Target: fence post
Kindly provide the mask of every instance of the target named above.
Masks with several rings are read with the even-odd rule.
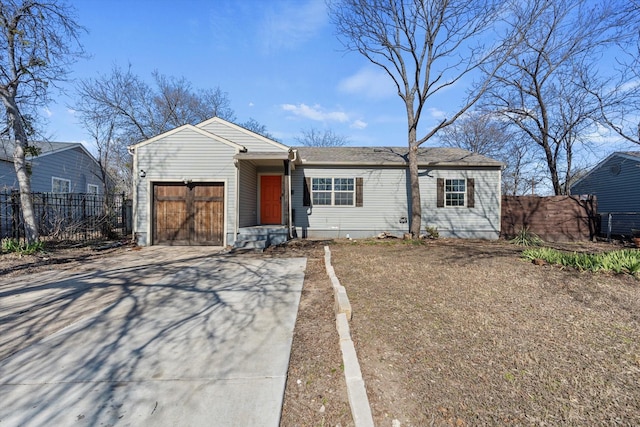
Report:
[[[12,191],[11,194],[12,221],[12,234],[14,239],[20,239],[20,212],[19,191]]]

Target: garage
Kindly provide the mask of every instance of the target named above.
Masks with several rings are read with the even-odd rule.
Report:
[[[224,183],[163,183],[153,183],[153,213],[154,217],[153,226],[153,243],[161,245],[207,245],[222,246],[224,242]]]

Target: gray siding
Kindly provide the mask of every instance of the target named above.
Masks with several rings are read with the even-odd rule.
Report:
[[[9,161],[0,160],[0,191],[19,188],[16,177],[15,168],[13,163]]]
[[[52,192],[52,177],[66,179],[70,181],[71,193],[86,193],[88,189],[88,184],[97,185],[101,194],[105,191],[100,180],[100,172],[98,164],[80,148],[74,148],[34,158],[30,162],[32,166],[31,187],[33,192]],[[10,169],[0,165],[0,187],[8,187],[17,188],[17,181],[13,164],[8,162],[0,162],[0,164],[9,163]]]
[[[614,155],[600,165],[581,181],[572,187],[572,194],[577,195],[588,194],[597,196],[598,213],[617,212],[640,212],[640,161]],[[614,173],[619,170],[619,174]]]
[[[181,131],[136,148],[136,170],[134,174],[136,190],[136,203],[134,207],[134,231],[137,235],[139,244],[146,245],[151,243],[150,234],[151,230],[152,186],[153,182],[181,182],[188,180],[195,182],[225,182],[225,197],[226,245],[234,242],[236,199],[236,168],[232,157],[236,154],[235,148],[219,142],[188,129]],[[147,173],[143,179],[138,176],[139,170],[143,170]]]
[[[384,231],[399,235],[409,231],[409,223],[401,223],[401,218],[409,219],[408,203],[409,195],[407,169],[394,167],[366,168],[335,168],[306,166],[297,168],[293,174],[293,208],[295,212],[294,222],[298,236],[315,237],[344,237],[348,234],[352,237],[371,237]],[[500,222],[500,171],[496,169],[477,169],[455,170],[437,169],[421,170],[420,182],[423,214],[422,218],[423,226],[436,226],[443,237],[482,238],[495,239],[499,238]],[[363,207],[343,207],[313,206],[310,210],[303,206],[304,177],[363,177]],[[437,178],[475,178],[475,208],[456,207],[436,208],[437,191],[436,184]]]
[[[234,142],[247,148],[248,152],[279,152],[285,151],[289,150],[265,141],[261,138],[226,125],[226,124],[213,121],[200,128],[204,130]]]
[[[606,235],[610,226],[612,235],[630,235],[632,229],[640,229],[640,160],[634,160],[623,156],[613,155],[595,168],[583,179],[571,188],[572,195],[596,195],[598,213],[602,215],[601,221],[601,233]],[[608,213],[613,213],[609,224]]]
[[[244,227],[252,226],[257,224],[257,201],[258,197],[257,180],[257,171],[255,166],[251,162],[241,161],[239,168],[239,226]]]

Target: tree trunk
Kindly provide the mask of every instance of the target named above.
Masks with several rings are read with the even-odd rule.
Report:
[[[15,147],[13,155],[14,165],[19,186],[21,207],[26,241],[30,244],[38,240],[39,236],[33,205],[30,181],[27,171],[26,164],[25,151],[27,147],[27,138],[14,97],[5,100],[7,116],[13,128],[15,140]]]
[[[417,238],[420,236],[421,226],[421,219],[422,213],[419,180],[418,155],[418,145],[416,145],[416,133],[415,128],[411,128],[409,132],[409,147],[408,158],[409,166],[410,193],[411,199],[410,203],[411,209],[411,215],[410,232],[413,238]]]

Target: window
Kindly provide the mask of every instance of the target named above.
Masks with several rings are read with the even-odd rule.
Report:
[[[55,193],[70,193],[71,187],[71,181],[67,179],[58,178],[56,177],[52,177],[52,192]]]
[[[464,179],[445,179],[445,206],[465,206],[466,183]]]
[[[87,193],[96,195],[99,193],[99,189],[98,185],[92,184],[88,184],[87,187]]]
[[[355,178],[312,178],[311,182],[312,204],[318,206],[354,206],[355,196]]]
[[[475,208],[475,178],[459,179],[451,179],[437,178],[437,196],[436,205],[438,208],[451,207],[460,207]]]

